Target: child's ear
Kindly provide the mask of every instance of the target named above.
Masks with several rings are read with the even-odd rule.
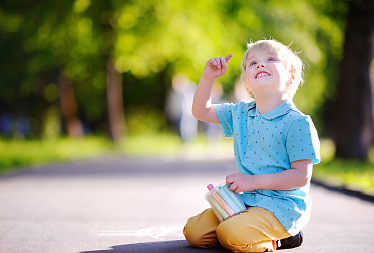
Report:
[[[292,84],[295,79],[296,70],[291,66],[291,69],[289,71],[289,78],[287,82],[288,84]]]

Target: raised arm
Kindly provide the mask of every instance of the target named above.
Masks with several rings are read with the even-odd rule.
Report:
[[[231,53],[225,57],[215,58],[208,60],[205,67],[194,96],[192,108],[192,112],[195,118],[202,121],[206,122],[215,123],[219,123],[214,107],[211,103],[211,97],[212,89],[216,79],[221,76],[224,75],[227,70],[227,62],[231,59],[232,55]]]

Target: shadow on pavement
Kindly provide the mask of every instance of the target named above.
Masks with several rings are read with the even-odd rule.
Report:
[[[121,245],[112,246],[111,249],[104,250],[86,251],[80,253],[129,253],[127,252],[136,253],[142,253],[146,252],[159,253],[169,253],[167,252],[174,253],[176,252],[181,253],[195,253],[199,252],[204,253],[225,253],[230,252],[221,247],[214,248],[208,249],[195,248],[189,247],[188,243],[184,240],[176,240],[172,241],[152,242],[140,243]]]

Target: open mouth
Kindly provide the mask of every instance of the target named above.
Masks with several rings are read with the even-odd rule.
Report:
[[[257,73],[255,77],[256,79],[264,76],[270,76],[270,74],[264,71],[261,71]]]

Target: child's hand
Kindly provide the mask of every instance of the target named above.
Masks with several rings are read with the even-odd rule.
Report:
[[[224,75],[227,70],[227,64],[228,62],[232,57],[234,55],[230,54],[225,57],[218,57],[210,59],[206,64],[203,74],[204,77],[209,78],[215,79],[223,75]]]
[[[251,191],[255,190],[253,178],[253,176],[243,173],[233,173],[235,174],[231,174],[226,177],[226,184],[231,184],[229,188],[237,193],[239,193],[243,191]]]

